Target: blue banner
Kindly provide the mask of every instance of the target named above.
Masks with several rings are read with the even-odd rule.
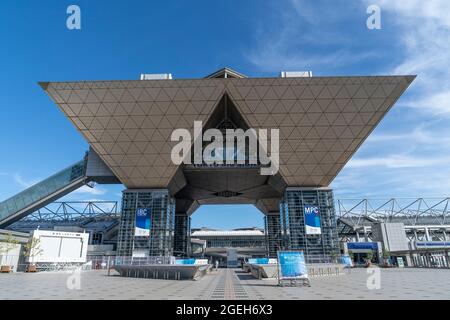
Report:
[[[304,254],[302,251],[278,251],[278,259],[280,274],[280,279],[293,279],[306,278],[308,277]]]
[[[252,258],[248,260],[248,263],[251,264],[269,264],[269,259],[267,258]]]
[[[151,209],[149,208],[138,208],[136,212],[135,231],[135,236],[148,236],[150,235],[151,223]]]
[[[321,234],[320,215],[318,206],[309,205],[305,205],[304,208],[305,224],[306,234]]]
[[[351,257],[349,256],[342,256],[341,259],[341,263],[345,265],[344,266],[349,268],[353,267],[353,263]]]
[[[347,249],[351,250],[364,249],[378,250],[378,246],[377,242],[351,242],[347,243]]]
[[[175,264],[180,265],[194,265],[196,260],[197,259],[177,259],[175,262]]]

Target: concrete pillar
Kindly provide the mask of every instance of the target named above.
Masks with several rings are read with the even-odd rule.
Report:
[[[444,253],[447,265],[447,268],[450,268],[450,252],[448,251],[444,252]]]
[[[411,256],[409,255],[411,254],[407,254],[406,257],[406,263],[408,267],[411,267],[413,265]]]

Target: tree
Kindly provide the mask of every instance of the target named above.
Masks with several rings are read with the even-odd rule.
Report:
[[[354,253],[352,251],[348,251],[348,254],[352,261],[354,261]]]
[[[332,251],[330,255],[331,262],[333,263],[337,263],[337,255],[335,251]]]
[[[390,256],[390,252],[388,250],[384,249],[383,248],[382,255],[384,261],[384,265],[385,263],[387,266]]]
[[[24,256],[28,257],[31,264],[34,264],[34,257],[35,257],[39,255],[44,251],[40,248],[40,239],[38,238],[32,237],[28,243],[24,245]]]
[[[11,233],[8,233],[6,236],[5,240],[0,243],[4,244],[0,246],[0,255],[5,255],[10,251],[15,248],[19,241],[17,241]]]
[[[370,267],[372,262],[373,257],[373,253],[374,252],[371,251],[367,252],[365,260],[366,260],[366,267]]]
[[[7,256],[9,252],[15,248],[19,244],[19,240],[18,242],[11,233],[8,233],[4,241],[0,242],[0,256]]]

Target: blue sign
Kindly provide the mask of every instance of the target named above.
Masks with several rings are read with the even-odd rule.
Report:
[[[353,267],[353,263],[351,257],[349,256],[342,256],[341,259],[341,263],[345,265],[344,266],[349,268]]]
[[[304,208],[305,224],[306,234],[321,234],[320,215],[318,206],[309,205],[305,205]]]
[[[175,264],[180,265],[194,265],[196,260],[197,259],[179,259],[175,261]]]
[[[348,243],[347,244],[347,248],[348,250],[365,249],[367,250],[368,249],[376,251],[378,249],[378,245],[377,242],[350,242]]]
[[[450,242],[418,242],[416,243],[417,247],[441,247],[450,246]]]
[[[267,258],[252,258],[248,260],[248,263],[251,264],[269,264],[269,259]]]
[[[306,278],[308,277],[306,264],[305,262],[304,253],[301,251],[278,251],[278,260],[280,276],[280,279],[293,279]]]
[[[135,231],[135,236],[149,236],[150,234],[151,222],[151,209],[149,208],[138,208],[136,212]]]

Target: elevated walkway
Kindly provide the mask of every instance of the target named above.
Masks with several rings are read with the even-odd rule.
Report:
[[[16,221],[52,202],[75,190],[88,183],[90,179],[86,176],[87,158],[84,159],[38,183],[10,198],[0,203],[0,228],[6,227]]]

